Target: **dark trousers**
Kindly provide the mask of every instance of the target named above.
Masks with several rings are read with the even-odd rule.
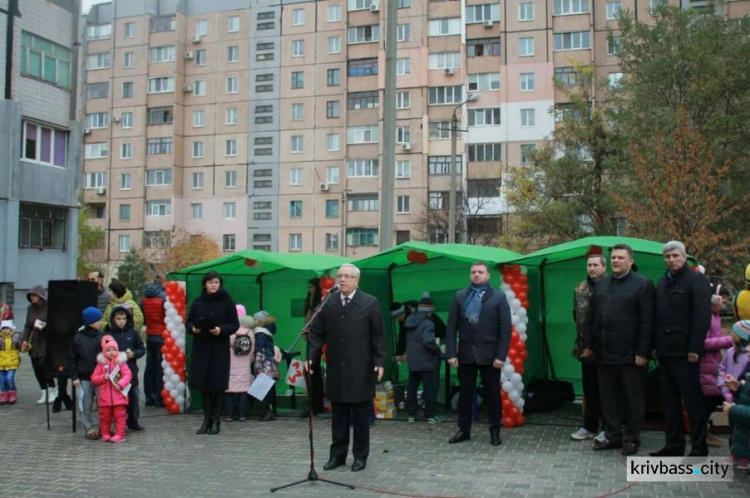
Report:
[[[683,402],[689,416],[692,446],[691,453],[701,456],[708,455],[708,448],[706,443],[707,423],[707,416],[700,381],[700,362],[690,363],[685,357],[659,358],[660,382],[665,421],[666,447],[678,451],[684,451],[685,445],[685,434],[682,407]]]
[[[245,418],[247,403],[247,393],[226,393],[224,397],[226,414],[227,418],[232,418],[235,414],[239,418]],[[235,412],[235,405],[237,409]]]
[[[623,418],[624,408],[621,404],[621,394],[624,394],[624,402],[627,407],[626,428],[624,438],[625,442],[638,442],[645,416],[645,400],[643,384],[643,374],[644,368],[638,367],[634,364],[628,365],[598,365],[598,374],[601,408],[605,423],[605,432],[607,439],[613,442],[621,442],[623,438],[621,423]]]
[[[598,369],[596,364],[582,362],[581,364],[583,396],[583,406],[584,428],[591,433],[598,433],[601,426],[603,429],[602,412],[599,388]]]
[[[345,461],[348,451],[350,432],[350,422],[353,427],[353,439],[352,452],[355,460],[362,460],[366,461],[369,455],[369,437],[368,412],[372,405],[372,401],[357,403],[332,403],[332,443],[330,447],[330,458]]]
[[[55,383],[53,378],[47,376],[45,372],[45,359],[42,357],[31,357],[32,368],[36,379],[41,389],[43,390],[47,388],[55,388]]]
[[[146,343],[147,352],[146,353],[146,365],[144,375],[144,392],[147,400],[155,401],[161,399],[161,391],[163,387],[163,369],[161,364],[162,360],[161,348],[165,342],[161,336],[148,336]]]
[[[435,376],[434,371],[409,371],[407,398],[407,412],[410,417],[416,416],[417,408],[417,391],[421,381],[423,388],[423,394],[425,402],[425,415],[428,419],[436,416],[436,393],[434,387]]]
[[[268,392],[263,400],[264,412],[272,411],[273,413],[277,413],[276,399],[277,397],[277,391],[275,383]]]
[[[501,370],[495,368],[491,365],[478,365],[474,363],[460,363],[458,368],[459,384],[458,428],[464,433],[470,433],[472,421],[472,414],[473,394],[476,387],[477,370],[481,377],[485,392],[484,398],[489,412],[489,420],[490,428],[494,430],[501,430],[502,408],[500,394],[500,376]]]
[[[138,425],[139,417],[140,413],[139,400],[139,386],[136,384],[131,384],[131,388],[128,394],[127,419],[127,427],[133,427]]]

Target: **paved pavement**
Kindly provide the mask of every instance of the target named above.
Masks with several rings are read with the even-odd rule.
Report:
[[[51,431],[46,429],[44,406],[35,405],[39,393],[27,360],[17,376],[21,397],[18,405],[0,407],[0,452],[3,470],[0,479],[0,496],[19,497],[76,496],[139,497],[199,497],[270,496],[269,488],[308,476],[307,421],[292,415],[265,424],[258,421],[223,423],[220,436],[194,436],[201,420],[199,415],[168,416],[156,408],[142,408],[142,422],[147,431],[129,435],[125,443],[117,445],[85,440],[82,431],[71,433],[70,412],[51,414]],[[307,483],[276,493],[278,497],[290,496],[363,497],[368,496],[504,497],[609,496],[714,496],[718,498],[750,496],[750,477],[738,471],[733,483],[660,483],[626,483],[625,459],[616,452],[592,452],[590,444],[571,441],[568,436],[577,422],[574,412],[560,414],[529,417],[526,427],[502,431],[503,444],[498,448],[489,446],[487,425],[477,424],[470,442],[448,446],[447,440],[455,429],[451,421],[431,427],[423,422],[411,425],[403,421],[378,421],[372,432],[371,453],[366,470],[354,474],[347,468],[321,472],[329,451],[330,421],[322,418],[315,422],[317,467],[322,476],[354,485],[354,491],[318,482]],[[663,434],[649,431],[643,435],[642,455],[661,446]],[[721,455],[727,455],[725,435]]]

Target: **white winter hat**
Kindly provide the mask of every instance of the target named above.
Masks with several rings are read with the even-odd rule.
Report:
[[[3,320],[0,324],[0,329],[3,328],[9,328],[15,332],[16,328],[13,321],[11,320]]]

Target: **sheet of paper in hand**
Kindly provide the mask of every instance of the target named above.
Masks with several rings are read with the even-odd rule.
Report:
[[[265,398],[268,393],[273,386],[275,382],[271,377],[263,373],[259,373],[255,378],[252,384],[248,390],[248,394],[261,401]]]
[[[300,361],[295,359],[291,361],[287,374],[286,379],[286,383],[289,385],[305,389],[307,388],[303,370],[304,364]]]

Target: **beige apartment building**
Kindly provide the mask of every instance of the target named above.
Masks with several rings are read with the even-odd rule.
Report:
[[[630,9],[641,19],[648,19],[657,1],[615,0],[398,0],[397,125],[396,164],[383,165],[381,143],[385,73],[385,0],[223,0],[149,0],[138,2],[116,0],[93,7],[87,17],[85,52],[84,200],[97,216],[91,223],[107,229],[107,259],[114,264],[133,246],[151,254],[167,243],[173,226],[211,235],[225,252],[251,248],[283,252],[302,251],[360,257],[378,252],[381,168],[395,168],[394,241],[447,241],[447,228],[431,226],[424,221],[447,216],[451,143],[450,120],[455,112],[460,119],[457,162],[465,215],[461,234],[502,231],[510,210],[503,197],[503,171],[528,164],[532,150],[547,139],[555,127],[555,107],[565,108],[564,94],[554,89],[553,78],[574,82],[573,62],[596,62],[599,76],[617,84],[616,43],[608,40],[607,29],[615,29],[618,10]],[[748,0],[722,6],[725,14],[736,18],[750,12]],[[706,6],[707,2],[681,1],[686,6]]]

